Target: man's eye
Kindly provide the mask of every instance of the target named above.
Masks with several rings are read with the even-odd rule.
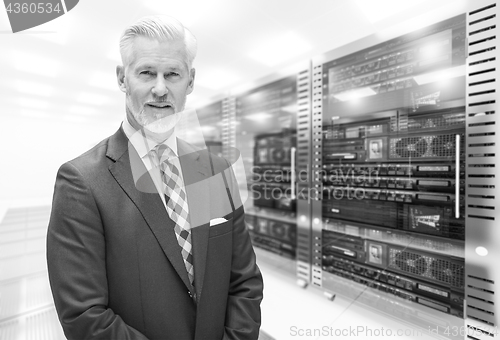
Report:
[[[175,72],[171,72],[167,74],[169,75],[167,76],[175,77],[179,76],[179,74]]]
[[[151,75],[154,74],[150,71],[141,71],[140,74],[143,75]]]

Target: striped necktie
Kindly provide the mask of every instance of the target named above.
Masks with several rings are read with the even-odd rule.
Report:
[[[171,219],[175,224],[175,233],[181,249],[181,252],[190,282],[194,287],[194,273],[191,238],[191,227],[189,221],[189,211],[186,193],[182,177],[179,171],[180,166],[179,159],[170,148],[165,145],[161,144],[155,147],[159,162],[159,166],[162,179],[166,202],[167,213]]]

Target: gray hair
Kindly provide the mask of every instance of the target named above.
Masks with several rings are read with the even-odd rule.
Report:
[[[120,51],[122,62],[125,67],[132,43],[136,36],[141,36],[148,37],[159,40],[176,41],[183,41],[184,43],[188,67],[190,70],[197,52],[197,42],[195,36],[175,18],[167,16],[148,16],[140,19],[132,25],[126,28],[120,39]]]

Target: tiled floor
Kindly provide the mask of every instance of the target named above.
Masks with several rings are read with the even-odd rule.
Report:
[[[256,249],[259,265],[263,274],[265,287],[262,308],[262,328],[261,340],[312,339],[370,339],[392,337],[396,339],[448,339],[444,336],[438,336],[429,331],[429,325],[433,329],[439,325],[443,327],[462,327],[463,321],[429,309],[417,306],[400,299],[391,299],[370,290],[338,279],[336,296],[333,301],[328,300],[320,289],[314,287],[300,288],[295,281],[295,262],[283,260],[267,252]],[[0,340],[54,340],[65,339],[54,308],[48,281],[45,254],[45,240],[50,208],[47,204],[27,207],[0,208]],[[392,332],[392,336],[387,336],[388,329]],[[385,336],[380,335],[385,330]]]
[[[0,340],[54,340],[65,339],[54,308],[48,280],[45,257],[45,242],[46,232],[50,210],[50,206],[32,206],[34,207],[3,209],[3,218],[0,224]]]
[[[390,338],[407,340],[412,339],[463,339],[459,336],[453,337],[453,330],[463,330],[464,320],[397,298],[392,298],[385,294],[338,277],[334,277],[336,290],[333,301],[329,300],[320,289],[310,286],[304,289],[296,284],[293,263],[284,261],[269,253],[256,248],[258,260],[264,279],[264,299],[262,305],[262,329],[271,337],[279,340],[298,339],[324,340],[329,339],[380,339]]]

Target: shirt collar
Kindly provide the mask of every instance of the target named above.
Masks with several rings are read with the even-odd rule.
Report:
[[[134,148],[135,148],[140,158],[143,158],[149,154],[156,146],[160,144],[153,140],[149,138],[145,135],[143,130],[137,130],[129,123],[127,117],[123,121],[122,126],[125,134]],[[175,127],[173,132],[169,138],[161,143],[169,147],[177,157],[178,155],[176,129],[175,131]]]

